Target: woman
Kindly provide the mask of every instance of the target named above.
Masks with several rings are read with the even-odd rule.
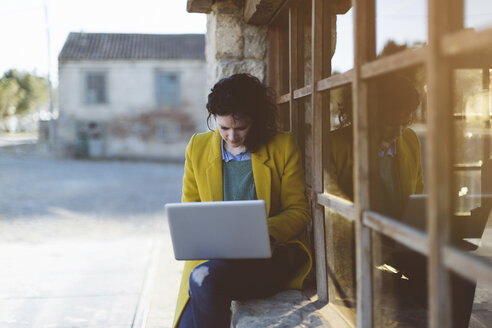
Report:
[[[214,131],[194,135],[187,146],[182,198],[184,202],[263,199],[266,204],[269,232],[273,250],[272,259],[189,261],[185,263],[175,314],[174,327],[230,327],[230,301],[266,297],[286,288],[300,288],[312,265],[312,259],[306,243],[306,227],[310,220],[309,209],[305,196],[305,186],[299,150],[291,134],[275,132],[276,107],[272,92],[256,78],[248,74],[237,74],[219,81],[214,87],[208,97],[207,109],[209,113],[208,120],[214,119],[217,127]]]

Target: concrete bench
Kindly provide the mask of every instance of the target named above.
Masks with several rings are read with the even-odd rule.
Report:
[[[322,315],[318,303],[312,301],[300,291],[296,290],[286,290],[268,298],[248,301],[244,302],[234,301],[232,304],[232,319],[231,328],[251,328],[286,327],[284,328],[297,327],[311,328],[318,327],[330,327],[330,325]]]

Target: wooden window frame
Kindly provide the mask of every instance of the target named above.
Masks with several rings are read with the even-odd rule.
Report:
[[[310,185],[308,196],[312,206],[318,298],[326,303],[329,299],[327,281],[327,267],[325,243],[324,209],[329,209],[355,222],[356,231],[357,305],[357,327],[373,327],[371,232],[376,231],[428,257],[429,307],[429,327],[451,327],[450,290],[448,283],[448,269],[472,280],[479,279],[487,283],[492,283],[492,264],[449,245],[447,217],[452,214],[452,172],[457,169],[479,169],[479,166],[459,168],[453,161],[454,152],[448,140],[452,140],[454,131],[451,94],[453,61],[466,62],[466,56],[471,53],[487,49],[492,42],[492,28],[476,32],[463,29],[463,16],[464,0],[428,0],[428,43],[416,49],[410,49],[375,60],[375,0],[353,0],[354,52],[354,69],[341,74],[329,76],[330,63],[325,64],[326,58],[331,58],[330,49],[326,44],[329,39],[326,22],[330,12],[329,1],[312,0],[311,61],[312,77],[309,85],[303,85],[303,39],[298,8],[301,1],[287,0],[270,22],[270,27],[275,25],[275,20],[283,10],[288,12],[289,54],[278,51],[279,33],[275,31],[269,35],[269,82],[277,91],[282,90],[278,76],[278,63],[288,60],[289,64],[288,92],[278,95],[277,104],[288,104],[290,128],[303,148],[306,139],[304,128],[304,112],[298,101],[311,97],[311,145],[312,153]],[[426,68],[429,100],[426,158],[427,162],[429,203],[427,211],[427,233],[416,230],[393,219],[371,211],[368,197],[370,188],[369,173],[370,164],[368,127],[372,119],[369,109],[368,80],[391,72],[423,64]],[[329,105],[325,107],[328,91],[348,84],[352,84],[354,113],[354,171],[355,178],[354,203],[328,193],[326,187],[330,181],[326,172],[327,136],[329,129]]]

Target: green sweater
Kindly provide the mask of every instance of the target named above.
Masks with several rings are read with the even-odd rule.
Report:
[[[223,161],[222,165],[223,177],[223,197],[225,201],[238,200],[253,200],[257,199],[252,168],[251,160],[246,160],[244,161],[231,161],[227,162]]]
[[[379,173],[381,193],[377,195],[381,197],[382,206],[379,210],[385,214],[395,218],[400,218],[403,212],[403,204],[400,177],[398,166],[398,158],[386,155],[379,158]]]

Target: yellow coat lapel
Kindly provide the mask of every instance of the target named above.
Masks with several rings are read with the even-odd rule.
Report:
[[[219,133],[216,129],[214,133],[212,148],[210,146],[209,156],[208,158],[209,162],[209,166],[206,170],[206,173],[209,191],[211,199],[203,201],[223,201],[223,192],[222,169],[222,159],[220,145],[221,147],[221,138]]]
[[[264,145],[258,152],[252,154],[252,166],[254,179],[255,183],[256,191],[258,199],[262,199],[265,200],[266,206],[266,212],[268,216],[270,212],[271,196],[271,171],[270,167],[265,164],[269,158],[268,153]]]
[[[412,192],[411,184],[415,185],[412,180],[412,176],[411,172],[416,170],[411,165],[415,163],[408,158],[407,150],[408,152],[408,147],[405,147],[403,138],[400,136],[398,143],[398,156],[397,154],[398,159],[400,180],[400,184],[402,193],[402,201],[406,203],[406,199]]]

